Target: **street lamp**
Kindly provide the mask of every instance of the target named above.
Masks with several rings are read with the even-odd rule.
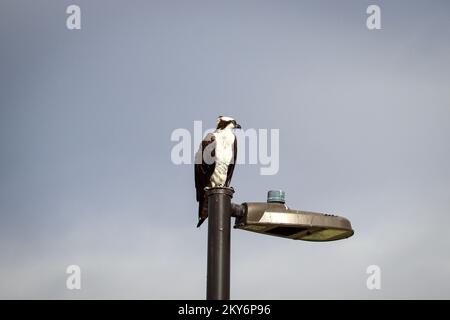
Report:
[[[341,240],[352,236],[354,232],[348,219],[339,216],[291,209],[285,203],[285,193],[280,190],[272,190],[268,192],[267,202],[247,202],[240,204],[231,203],[231,199],[235,189],[224,187],[206,188],[208,199],[208,251],[207,284],[207,300],[229,300],[230,276],[230,221],[232,216],[236,218],[234,228],[274,236],[282,237],[296,240],[313,241],[317,242]]]
[[[334,215],[303,211],[289,209],[285,202],[284,192],[280,190],[273,190],[268,193],[267,203],[244,203],[241,205],[235,205],[235,211],[237,215],[234,228],[275,236],[288,238],[296,240],[315,241],[332,241],[347,238],[353,235],[353,231],[350,222],[345,218]]]

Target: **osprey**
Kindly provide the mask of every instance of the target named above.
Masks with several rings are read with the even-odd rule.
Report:
[[[206,187],[229,187],[233,173],[237,156],[237,141],[232,129],[240,129],[241,127],[232,117],[219,116],[217,120],[217,128],[213,133],[209,133],[202,142],[196,155],[195,168],[195,176],[196,198],[199,204],[198,214],[199,218],[198,227],[204,222],[208,216],[207,207],[207,202],[205,190]]]

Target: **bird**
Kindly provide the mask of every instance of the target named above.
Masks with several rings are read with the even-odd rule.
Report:
[[[217,125],[215,131],[207,135],[202,141],[195,157],[195,177],[196,199],[198,203],[198,219],[197,229],[208,218],[207,206],[207,200],[205,188],[220,187],[229,187],[232,177],[237,157],[237,140],[233,130],[242,128],[232,117],[222,116],[217,117]]]

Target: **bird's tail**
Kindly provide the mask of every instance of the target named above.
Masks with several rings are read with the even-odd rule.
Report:
[[[197,228],[199,228],[206,219],[201,218],[200,220],[199,218],[199,221],[197,225]]]
[[[200,201],[199,202],[199,209],[198,214],[199,220],[197,226],[197,228],[201,226],[201,224],[205,221],[208,216],[207,209],[207,205],[204,200]]]

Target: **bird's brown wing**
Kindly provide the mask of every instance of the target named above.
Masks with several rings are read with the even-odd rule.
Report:
[[[202,142],[198,151],[195,158],[195,177],[196,199],[199,203],[199,209],[198,213],[200,221],[198,227],[207,217],[207,210],[205,210],[206,199],[205,198],[205,188],[210,185],[210,179],[215,169],[215,147],[216,143],[214,135],[211,133],[209,133]]]

